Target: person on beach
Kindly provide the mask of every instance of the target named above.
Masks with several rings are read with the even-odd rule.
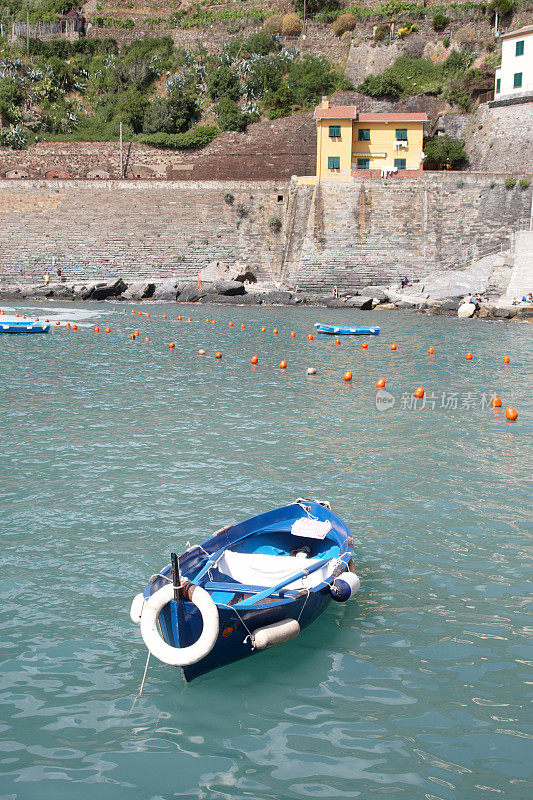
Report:
[[[50,281],[50,275],[47,271],[47,273],[45,273],[43,277],[44,279],[45,285],[48,286]]]
[[[336,284],[333,288],[333,298],[336,299],[338,298],[338,288]]]

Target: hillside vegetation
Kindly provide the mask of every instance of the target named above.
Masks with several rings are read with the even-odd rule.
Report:
[[[320,52],[303,49],[303,0],[283,4],[283,15],[273,2],[213,3],[209,0],[191,3],[168,0],[141,3],[136,0],[104,0],[85,6],[85,19],[92,25],[78,41],[31,39],[27,58],[25,37],[13,43],[0,38],[0,144],[20,149],[39,140],[86,141],[116,140],[122,122],[125,137],[159,146],[201,147],[223,130],[244,130],[250,122],[286,116],[313,107],[322,95],[353,88],[344,76],[344,63],[333,63]],[[402,45],[402,55],[381,74],[368,76],[357,89],[369,96],[398,99],[425,93],[444,98],[468,111],[479,94],[491,88],[498,55],[493,39],[478,46],[467,40],[451,43],[447,35],[450,14],[461,15],[475,28],[476,20],[490,21],[496,10],[508,15],[519,7],[531,7],[531,2],[510,0],[427,5],[401,0],[354,6],[331,0],[307,0],[307,19],[338,37],[357,35],[358,25],[364,25],[373,46],[386,48],[392,37]],[[7,33],[9,20],[53,21],[77,6],[73,0],[0,0],[0,19]],[[439,58],[427,57],[418,24],[431,25],[432,35],[441,42]],[[193,46],[179,46],[179,30],[206,29]],[[210,47],[211,32],[223,28],[226,33],[220,48]],[[118,42],[119,32],[132,35]]]

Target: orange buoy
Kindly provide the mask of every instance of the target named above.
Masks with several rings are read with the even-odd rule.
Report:
[[[261,327],[261,331],[262,333],[266,332],[266,327]]]
[[[26,315],[22,315],[22,319],[26,319]]]
[[[136,313],[134,308],[133,310],[132,308],[132,312],[130,313],[135,314]]]
[[[431,346],[428,350],[428,354],[431,355],[435,354],[433,353],[435,352],[433,347]]]
[[[279,365],[279,366],[281,370],[285,370],[287,367],[287,362],[284,360],[282,360]]]
[[[138,315],[142,316],[142,312],[140,311],[139,310]]]
[[[507,364],[510,363],[510,359],[506,354],[503,358],[503,363]]]
[[[116,311],[117,310],[116,307],[113,307],[113,311]]]
[[[72,325],[72,330],[75,331],[77,330],[77,325],[75,324]]]
[[[180,314],[177,318],[179,322],[180,321],[182,320],[182,316]],[[164,316],[166,316],[165,314]]]
[[[172,342],[170,344],[169,342],[169,346],[168,344],[169,349],[173,349],[175,348],[175,344],[176,343]]]
[[[205,319],[206,323],[209,323],[210,321],[210,319],[208,318]]]
[[[60,321],[59,320],[55,322],[56,326],[59,326],[60,325]]]
[[[97,326],[94,327],[94,332],[99,332],[99,327]]]
[[[136,339],[135,338],[135,337],[131,332],[129,335],[129,339],[132,340]]]
[[[124,308],[123,311],[123,313],[126,313],[126,308]]]
[[[244,323],[242,323],[240,327],[242,328],[240,329],[245,329],[245,327],[246,327]]]
[[[35,320],[33,321],[39,321],[39,317],[35,317]]]
[[[215,359],[221,359],[222,357],[222,353],[218,352],[216,353],[215,354]]]
[[[137,330],[134,331],[134,336],[137,337],[139,336],[139,331]]]
[[[70,322],[67,322],[66,325],[66,327],[70,327],[71,323],[70,325]]]
[[[344,373],[344,380],[348,382],[352,380],[352,372],[350,371],[348,371]]]
[[[340,339],[336,339],[334,342],[335,345],[340,345],[341,343]]]
[[[254,355],[251,359],[251,364],[255,365],[258,364],[258,357]]]
[[[147,313],[146,316],[149,317],[150,317],[150,313]]]
[[[216,324],[216,321],[214,320],[212,320],[212,324]]]
[[[278,329],[276,328],[273,329],[273,334],[277,334],[278,333]]]
[[[19,313],[15,313],[15,317],[18,318],[19,317]]]
[[[49,319],[47,318],[45,318],[45,322],[48,323],[49,321]]]
[[[364,344],[363,342],[361,346],[363,350],[368,348],[368,343],[364,342]]]
[[[294,331],[291,331],[290,336],[291,338],[295,338],[296,335]]]
[[[228,324],[228,327],[232,328],[234,325],[232,321],[231,320]]]
[[[192,320],[192,318],[190,317],[186,320],[189,322],[193,321]]]
[[[376,388],[380,389],[385,388],[385,386],[386,384],[384,379],[379,379],[376,383]]]
[[[110,333],[111,331],[110,327],[106,327],[105,332],[106,333]]]
[[[199,349],[198,354],[201,355],[205,355],[206,351],[203,349]]]
[[[512,407],[507,407],[506,412],[506,418],[511,421],[515,421],[518,417],[518,413],[516,409]]]
[[[391,350],[395,351],[397,348],[397,347],[396,343],[392,343],[391,346]]]
[[[471,352],[467,352],[466,356],[466,360],[472,360],[473,358],[473,356]]]
[[[167,317],[167,315],[165,314],[163,314],[163,319],[166,319]]]
[[[145,338],[145,342],[149,342],[150,341],[150,337],[146,336]]]
[[[494,395],[494,396],[491,400],[491,406],[494,407],[501,407],[502,405],[502,401],[500,397],[496,395]]]
[[[307,375],[315,375],[317,372],[316,368],[312,367],[311,367],[306,370]]]
[[[313,334],[309,334],[307,337],[308,340],[311,341],[315,338],[314,337]]]
[[[425,393],[424,390],[425,389],[421,386],[414,391],[414,397],[417,398],[423,398]]]

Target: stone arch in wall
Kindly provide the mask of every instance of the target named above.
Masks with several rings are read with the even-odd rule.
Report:
[[[24,169],[12,169],[14,170],[9,170],[5,172],[4,177],[7,179],[22,179],[29,178],[30,176],[28,171]]]
[[[45,179],[57,179],[61,180],[68,179],[70,177],[68,173],[57,169],[53,169],[55,170],[50,170],[45,173]]]
[[[131,168],[131,177],[141,179],[151,178],[155,177],[154,169],[140,165],[133,165]]]
[[[96,169],[98,170],[93,170],[88,172],[86,176],[89,179],[95,179],[106,180],[110,178],[110,174],[105,170],[101,169]]]

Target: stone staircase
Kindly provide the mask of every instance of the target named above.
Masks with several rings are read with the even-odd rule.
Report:
[[[514,263],[510,278],[506,292],[506,299],[511,302],[514,297],[522,297],[530,292],[533,292],[533,230],[521,230],[516,233],[515,242]]]

